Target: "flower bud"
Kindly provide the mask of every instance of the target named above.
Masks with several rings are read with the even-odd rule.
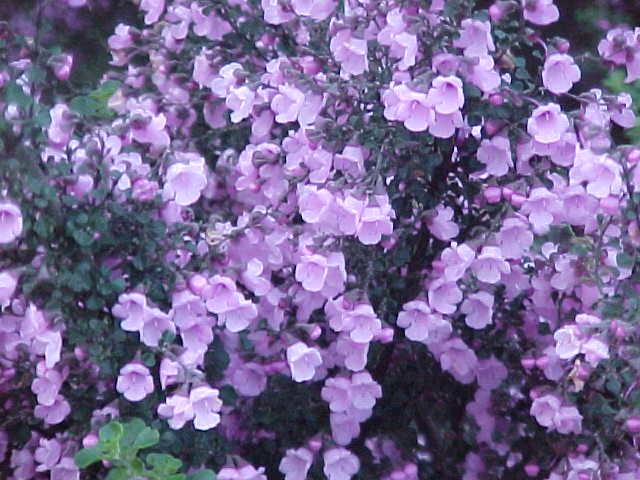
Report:
[[[633,434],[640,433],[640,417],[636,416],[631,416],[626,420],[625,425],[627,431]]]

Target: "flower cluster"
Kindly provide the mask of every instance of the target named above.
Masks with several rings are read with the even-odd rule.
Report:
[[[483,10],[472,0],[394,1],[336,0],[143,0],[133,2],[106,39],[110,64],[97,83],[77,90],[79,63],[71,48],[50,47],[46,36],[0,32],[1,46],[11,60],[0,68],[0,146],[7,151],[0,170],[0,393],[0,470],[13,480],[79,479],[74,453],[106,443],[101,428],[114,418],[141,417],[161,430],[162,444],[196,468],[206,464],[223,480],[369,479],[594,478],[626,480],[640,476],[640,411],[637,250],[640,245],[640,148],[620,144],[636,119],[631,95],[610,93],[594,84],[584,62],[591,58],[560,38],[548,38],[546,27],[562,20],[553,0],[498,1]],[[611,28],[597,48],[609,67],[625,66],[629,83],[640,77],[640,29]],[[89,21],[104,4],[97,0],[59,0],[60,13]],[[49,32],[39,22],[57,22],[58,15],[39,7],[31,30]],[[92,478],[103,478],[115,463],[90,461]]]

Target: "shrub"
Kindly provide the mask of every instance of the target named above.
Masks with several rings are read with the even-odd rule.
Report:
[[[640,475],[637,447],[640,431],[637,255],[640,238],[639,148],[622,143],[636,122],[630,94],[601,90],[622,72],[628,84],[640,77],[640,29],[612,27],[592,52],[578,52],[563,38],[546,35],[561,13],[551,0],[499,1],[491,5],[470,0],[392,1],[346,0],[140,0],[138,18],[121,2],[43,0],[32,5],[30,22],[18,13],[0,32],[0,48],[7,61],[1,68],[0,173],[0,473],[11,479],[145,478],[236,479],[402,479],[575,478],[632,479]],[[125,18],[108,38],[109,64],[73,55],[73,38],[92,38],[106,25]],[[609,80],[589,78],[592,89],[581,89],[583,66],[595,60],[615,70]]]

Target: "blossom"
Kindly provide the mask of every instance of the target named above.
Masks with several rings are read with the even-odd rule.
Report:
[[[37,365],[37,375],[32,382],[31,387],[32,392],[37,395],[37,400],[39,404],[49,406],[54,404],[62,385],[64,379],[61,373],[56,370],[47,368],[42,361]]]
[[[558,432],[562,434],[570,434],[568,433],[580,434],[582,430],[582,420],[583,418],[576,407],[572,406],[564,406],[559,408],[554,418],[554,425]]]
[[[462,278],[467,270],[472,264],[475,257],[475,252],[467,245],[463,243],[459,245],[455,244],[443,250],[441,256],[441,260],[444,265],[444,276],[447,281],[451,282],[456,281]]]
[[[383,93],[382,98],[385,107],[384,114],[385,118],[392,121],[403,121],[404,127],[413,132],[420,132],[426,130],[435,123],[435,112],[431,105],[427,100],[427,94],[413,90],[405,84],[401,83],[396,85],[392,84],[389,89]]]
[[[35,407],[34,412],[35,417],[42,419],[47,424],[52,425],[56,425],[60,423],[68,416],[71,411],[71,407],[65,398],[61,395],[57,395],[54,401],[51,405],[45,405],[39,404]]]
[[[554,419],[561,406],[561,401],[557,396],[550,394],[544,395],[534,399],[530,411],[531,415],[535,417],[536,421],[541,425],[545,427],[553,427]]]
[[[12,298],[15,292],[17,285],[17,281],[16,277],[12,272],[8,271],[2,271],[0,274],[0,310],[5,307],[9,305]]]
[[[452,208],[442,205],[438,205],[434,211],[435,215],[429,220],[428,225],[429,231],[437,238],[443,241],[448,240],[457,236],[459,232],[459,228],[453,219],[454,212]]]
[[[560,141],[562,135],[569,127],[569,122],[566,116],[562,112],[560,106],[553,103],[537,107],[533,112],[527,123],[527,131],[536,141],[542,144],[549,144]]]
[[[454,41],[453,45],[458,48],[462,48],[465,57],[482,57],[486,56],[491,52],[496,50],[491,35],[491,27],[490,22],[471,19],[466,19],[461,22],[460,38]]]
[[[581,77],[581,73],[579,68],[574,62],[573,58],[566,54],[556,53],[549,56],[545,61],[542,76],[544,85],[547,89],[556,94],[566,93],[572,88],[573,84],[579,81]]]
[[[356,234],[357,238],[365,245],[373,245],[379,243],[383,235],[389,235],[393,233],[393,224],[391,220],[394,216],[394,213],[385,197],[378,196],[378,205],[370,205],[364,208],[360,214],[359,223]]]
[[[527,252],[533,243],[534,238],[533,234],[530,230],[527,222],[517,217],[511,217],[504,220],[498,235],[499,242],[499,246],[504,257],[508,259],[516,259],[521,258],[523,254]]]
[[[427,102],[434,108],[436,112],[445,115],[452,114],[463,107],[464,103],[464,97],[462,89],[463,84],[461,80],[454,76],[438,76],[433,80],[432,85],[427,95]]]
[[[291,370],[293,380],[297,382],[303,382],[312,379],[315,374],[315,369],[322,364],[322,359],[318,350],[308,346],[301,342],[297,342],[287,348],[286,355],[287,361]]]
[[[468,326],[474,329],[481,329],[492,323],[492,319],[494,299],[493,296],[486,292],[478,292],[468,296],[463,303],[460,310],[466,315],[465,322]]]
[[[417,42],[417,38],[415,34],[411,34],[406,31],[407,26],[404,21],[401,10],[397,8],[390,11],[386,17],[387,25],[378,33],[377,38],[379,43],[390,47],[389,53],[391,57],[401,59],[397,66],[401,70],[406,70],[415,64],[418,50]]]
[[[279,465],[279,471],[285,475],[285,480],[304,480],[307,478],[307,474],[313,462],[313,453],[306,448],[301,448],[297,449],[287,449],[285,457],[283,457]]]
[[[141,0],[139,6],[140,10],[146,12],[144,20],[147,25],[152,24],[158,21],[164,10],[165,6],[165,0]]]
[[[164,148],[168,146],[170,142],[170,138],[165,129],[167,122],[166,116],[163,113],[157,114],[141,109],[137,109],[131,112],[131,120],[130,124],[131,132],[131,137],[137,142],[145,144],[150,144],[155,147]]]
[[[18,206],[11,202],[6,200],[4,201],[0,201],[0,244],[4,244],[12,242],[22,234],[23,226],[23,219],[22,214]]]
[[[282,3],[277,1],[271,0],[261,0],[261,5],[264,12],[264,18],[265,22],[275,25],[279,25],[287,22],[295,18],[295,15],[291,12],[284,9]]]
[[[513,163],[512,158],[509,140],[505,137],[501,136],[496,136],[491,139],[483,139],[477,152],[478,160],[486,165],[486,171],[491,175],[498,176],[502,176],[508,173],[509,169],[513,167]]]
[[[354,37],[352,31],[348,29],[342,29],[333,36],[330,42],[330,50],[336,60],[341,65],[340,75],[346,78],[350,75],[359,75],[368,70],[367,45],[367,40]]]
[[[39,464],[35,471],[42,472],[52,469],[60,460],[62,452],[62,445],[58,440],[41,438],[39,441],[39,445],[34,452],[34,458]]]
[[[291,4],[294,11],[297,15],[309,17],[317,21],[322,21],[329,17],[333,11],[336,5],[336,0],[292,0]]]
[[[191,389],[189,399],[194,416],[194,427],[198,430],[208,430],[217,426],[220,422],[220,416],[218,413],[222,406],[222,402],[219,398],[219,390],[206,386],[201,386]]]
[[[323,456],[324,462],[323,472],[327,476],[329,480],[349,480],[360,470],[360,462],[358,458],[348,450],[344,448],[333,448],[326,451]]]
[[[553,0],[521,0],[523,8],[523,15],[526,20],[537,25],[548,25],[555,22],[559,19],[559,9],[553,4]]]
[[[51,144],[61,148],[65,147],[69,143],[73,129],[72,115],[67,105],[63,104],[56,104],[50,111],[51,122],[47,131],[48,137]]]
[[[478,361],[474,352],[459,338],[454,338],[445,342],[441,347],[441,351],[439,359],[442,369],[452,374],[456,380],[464,384],[470,384],[475,378],[477,373],[475,373]]]
[[[181,429],[186,423],[194,418],[195,414],[191,402],[187,396],[179,393],[168,396],[165,402],[159,405],[157,411],[158,415],[162,418],[167,418],[169,425],[172,429]]]
[[[444,314],[451,314],[455,312],[457,308],[457,304],[461,301],[463,296],[461,291],[455,282],[450,282],[441,277],[429,283],[428,294],[429,305],[435,310]]]
[[[256,93],[247,86],[242,86],[238,87],[231,87],[229,93],[226,98],[226,106],[232,110],[231,117],[231,121],[234,123],[238,123],[250,116],[256,100]]]
[[[509,263],[504,260],[500,247],[485,246],[472,265],[472,269],[478,278],[480,280],[487,283],[494,284],[500,281],[502,274],[507,274],[511,271]]]
[[[154,383],[149,371],[145,366],[137,362],[132,362],[121,368],[116,385],[116,390],[124,395],[127,400],[134,402],[143,400],[146,396],[154,391]]]
[[[577,326],[575,325],[568,325],[557,330],[554,334],[554,338],[556,342],[555,351],[559,358],[564,359],[570,359],[579,354],[581,349],[582,341],[582,336]]]
[[[361,372],[353,375],[351,379],[351,384],[349,390],[351,403],[356,409],[367,410],[371,409],[375,406],[376,400],[382,397],[382,390],[380,386],[371,376],[369,372]]]
[[[207,183],[206,169],[204,158],[194,154],[182,154],[177,156],[180,161],[174,163],[167,169],[165,186],[164,190],[167,197],[173,199],[178,205],[187,206],[197,202]]]
[[[324,283],[328,273],[327,264],[327,258],[321,255],[316,254],[312,255],[307,255],[302,257],[300,262],[296,265],[295,277],[302,285],[305,290],[312,292],[319,292],[324,287]]]
[[[422,342],[441,342],[447,339],[451,333],[452,329],[451,324],[442,318],[442,316],[432,311],[425,301],[415,300],[405,304],[402,311],[398,314],[397,325],[405,329],[405,334],[410,340]]]

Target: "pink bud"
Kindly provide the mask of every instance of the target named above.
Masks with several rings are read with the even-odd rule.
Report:
[[[406,478],[404,472],[400,471],[396,471],[392,472],[389,478],[392,480],[403,480]]]
[[[488,137],[492,137],[501,130],[504,126],[504,122],[499,120],[489,119],[484,123],[484,129]]]
[[[381,343],[385,344],[389,343],[394,340],[393,339],[394,335],[394,330],[391,328],[383,328],[380,332],[377,337],[377,340]]]
[[[640,161],[640,149],[636,149],[634,148],[628,153],[627,157],[627,161],[628,161],[630,165],[634,165]]]
[[[413,476],[417,475],[418,471],[418,470],[417,466],[413,463],[409,463],[405,465],[404,470],[405,474],[409,476]]]
[[[502,194],[501,188],[492,186],[485,188],[484,193],[485,198],[489,204],[494,204],[499,202],[501,198]]]
[[[626,428],[628,432],[633,433],[633,434],[640,433],[640,417],[636,416],[632,416],[627,419],[625,423]]]
[[[524,468],[526,475],[532,478],[537,476],[540,470],[539,466],[536,464],[532,464],[530,463],[526,465],[525,464]]]
[[[576,451],[579,453],[586,453],[589,449],[588,445],[583,443],[581,443],[576,447]]]
[[[505,14],[506,13],[504,7],[498,2],[490,6],[489,11],[489,15],[491,19],[494,23],[497,23],[501,21]]]
[[[524,203],[526,201],[526,197],[522,195],[515,193],[511,196],[511,199],[510,201],[513,206],[517,208],[521,207]]]
[[[196,295],[200,295],[203,289],[207,284],[207,278],[200,274],[194,274],[188,281],[188,285],[190,290]]]
[[[315,325],[309,335],[312,340],[317,340],[315,339],[319,338],[322,333],[322,329],[317,325]]]
[[[557,38],[554,43],[554,45],[560,54],[561,53],[566,53],[569,51],[570,47],[570,42],[567,40],[563,38]]]
[[[521,359],[521,364],[524,369],[529,370],[533,368],[536,364],[536,360],[533,358],[528,357],[526,358]]]
[[[624,339],[626,335],[624,329],[620,326],[618,326],[615,331],[615,335],[618,340],[622,340]]]
[[[508,201],[511,201],[511,198],[514,193],[512,189],[507,187],[503,187],[502,190],[502,197]]]
[[[495,94],[491,94],[489,98],[489,103],[493,106],[499,106],[503,104],[504,102],[504,98],[502,94],[496,93]]]
[[[86,359],[86,353],[81,347],[77,346],[74,349],[74,354],[75,358],[79,361],[82,361]]]
[[[308,442],[308,446],[311,451],[313,452],[317,452],[321,449],[322,445],[321,441],[317,439],[313,439]]]
[[[98,436],[94,433],[92,432],[88,434],[82,439],[82,444],[84,448],[88,448],[93,446],[97,444],[98,442]]]
[[[548,365],[549,361],[548,357],[546,355],[542,355],[536,359],[536,366],[541,369],[543,369]]]

